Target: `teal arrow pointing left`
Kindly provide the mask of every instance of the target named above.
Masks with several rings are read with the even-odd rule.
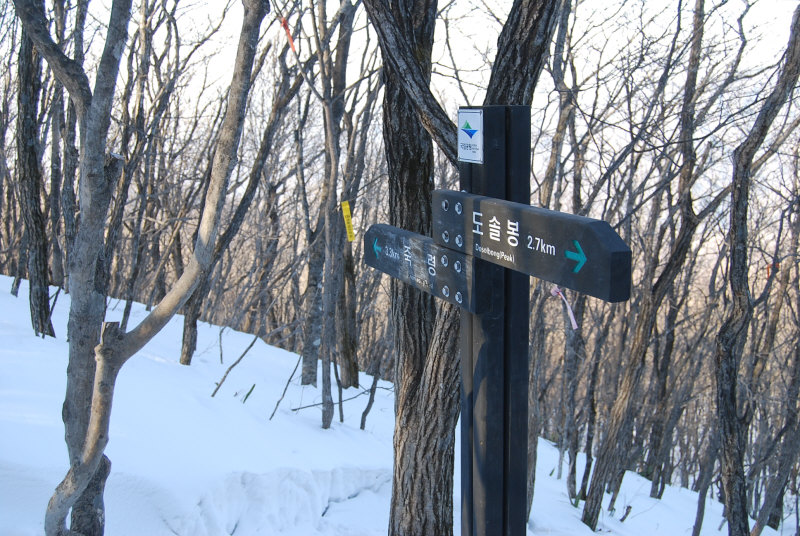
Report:
[[[373,245],[373,250],[377,260],[379,257],[379,255],[382,250],[382,247],[378,245],[378,238],[375,238]]]
[[[575,246],[578,252],[568,251],[570,250],[565,251],[565,256],[569,259],[577,262],[576,266],[573,269],[573,273],[578,273],[585,263],[587,258],[578,241],[573,239],[573,243]]]

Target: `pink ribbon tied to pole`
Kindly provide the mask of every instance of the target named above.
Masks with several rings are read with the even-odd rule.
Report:
[[[577,330],[578,326],[572,309],[566,298],[559,287],[554,284],[550,291],[552,296],[559,296],[562,300],[566,306],[568,314],[571,324],[573,330]]]

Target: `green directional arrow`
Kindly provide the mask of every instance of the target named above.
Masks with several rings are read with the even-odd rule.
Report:
[[[373,246],[373,250],[377,260],[379,257],[379,255],[382,250],[382,247],[378,245],[378,240],[377,237],[374,241]]]
[[[573,273],[578,273],[586,262],[587,258],[578,241],[573,239],[573,243],[575,246],[578,252],[568,251],[570,250],[565,251],[565,256],[569,259],[577,262],[576,266],[573,269]]]

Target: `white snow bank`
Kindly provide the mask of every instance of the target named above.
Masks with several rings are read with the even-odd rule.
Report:
[[[347,389],[344,402],[345,423],[335,422],[329,431],[320,428],[320,390],[300,386],[298,378],[293,379],[274,419],[268,420],[298,359],[296,355],[257,342],[238,367],[231,372],[215,398],[210,396],[221,376],[252,341],[252,336],[200,324],[197,353],[190,368],[178,364],[183,318],[176,318],[141,352],[123,368],[117,384],[107,453],[113,464],[105,493],[108,536],[215,536],[222,535],[371,536],[386,535],[391,492],[393,405],[391,385],[382,381],[365,431],[358,429],[367,398],[362,389]],[[45,508],[53,490],[68,469],[61,413],[67,367],[66,323],[69,298],[61,294],[53,319],[58,339],[36,339],[31,332],[25,283],[18,299],[8,295],[11,279],[0,277],[0,536],[41,536]],[[650,482],[634,474],[626,475],[614,516],[603,510],[599,531],[623,536],[691,534],[696,508],[696,493],[669,487],[661,501],[648,498]],[[540,440],[534,508],[528,527],[528,535],[591,535],[591,531],[580,522],[581,510],[570,505],[564,481],[555,480],[558,453],[549,443]],[[703,536],[719,535],[722,505],[708,500]],[[460,534],[460,471],[455,471],[455,534]],[[111,302],[108,318],[116,321],[121,315],[121,304]],[[147,313],[136,305],[131,325]],[[618,520],[629,504],[633,509],[624,523]],[[791,518],[781,533],[795,534]],[[372,378],[362,375],[362,385],[369,386]],[[461,462],[457,446],[455,466]]]

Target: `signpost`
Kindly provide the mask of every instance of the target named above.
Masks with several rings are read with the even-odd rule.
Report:
[[[529,275],[612,302],[627,300],[630,296],[631,251],[606,222],[529,206],[530,192],[530,107],[523,106],[461,107],[458,117],[458,153],[461,192],[438,190],[433,193],[433,239],[383,224],[371,225],[364,238],[364,263],[408,284],[463,308],[461,319],[461,426],[462,536],[524,536],[526,520],[527,463]]]
[[[398,228],[383,224],[375,224],[368,229],[364,237],[365,251],[365,264],[428,293],[474,313],[486,310],[486,300],[480,303],[474,293],[474,257],[439,246],[431,238]]]
[[[630,297],[631,267],[631,250],[605,221],[545,209],[456,191],[438,190],[433,193],[433,239],[441,245],[514,270],[546,280],[576,291],[611,302],[627,301]]]

